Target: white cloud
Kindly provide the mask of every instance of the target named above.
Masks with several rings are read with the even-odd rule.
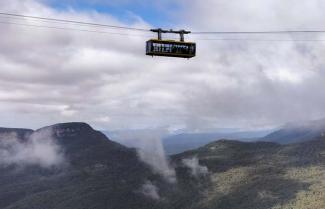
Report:
[[[119,142],[127,146],[133,147],[137,148],[139,158],[144,162],[151,167],[153,171],[162,176],[167,182],[172,183],[176,183],[176,176],[175,169],[169,164],[169,160],[165,152],[161,139],[168,134],[168,130],[161,128],[155,128],[157,129],[133,130],[124,130],[115,132],[108,134],[112,137],[111,139]]]
[[[208,41],[198,41],[198,54],[196,58],[189,60],[170,58],[153,58],[144,56],[144,43],[148,37],[136,36],[124,36],[26,27],[22,26],[1,24],[0,57],[0,111],[16,117],[15,122],[4,116],[0,122],[5,126],[30,125],[34,128],[47,124],[74,120],[90,122],[97,128],[113,129],[147,127],[184,127],[189,130],[200,130],[218,127],[236,127],[247,128],[279,125],[288,121],[312,119],[325,116],[325,98],[320,89],[324,89],[324,42],[318,42]],[[236,1],[214,0],[205,1],[191,0],[181,1],[176,13],[172,14],[178,25],[173,27],[197,30],[256,30],[319,29],[324,28],[324,3],[316,0],[297,2],[290,0],[270,0],[264,1],[250,0],[240,3]],[[102,23],[116,25],[127,25],[110,15],[85,10],[79,11],[73,9],[61,11],[56,10],[39,1],[32,0],[0,2],[1,11],[21,13],[37,16],[42,16]],[[323,35],[303,35],[265,36],[221,36],[220,38],[280,39],[325,39]],[[152,28],[139,17],[130,26]],[[215,38],[191,35],[189,39]],[[27,20],[9,20],[25,24]],[[34,21],[28,21],[29,24],[41,24]],[[157,5],[163,5],[163,1],[158,1]],[[31,117],[38,120],[30,122]]]
[[[144,185],[143,183],[141,190],[140,190],[142,194],[152,199],[156,200],[160,200],[159,190],[151,181],[147,181]]]
[[[197,157],[191,157],[193,158],[186,159],[182,159],[182,163],[191,170],[191,172],[192,176],[197,177],[203,176],[207,174],[208,174],[208,168],[199,164],[199,161]]]
[[[45,168],[50,168],[54,166],[59,166],[65,163],[64,155],[60,146],[56,144],[52,137],[52,132],[48,129],[35,132],[27,139],[18,139],[15,133],[4,134],[0,136],[0,165],[4,166],[13,165],[23,166],[36,165]]]

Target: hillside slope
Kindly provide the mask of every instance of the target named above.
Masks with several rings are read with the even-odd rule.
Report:
[[[162,139],[163,144],[167,154],[175,154],[183,152],[187,150],[194,149],[198,148],[216,140],[225,138],[229,139],[233,139],[241,141],[255,141],[271,132],[269,131],[249,131],[245,132],[228,132],[224,133],[220,132],[210,133],[184,133],[167,136]]]
[[[11,130],[9,134],[6,130],[0,139],[0,209],[7,209],[107,209],[180,209],[184,208],[195,209],[306,209],[325,208],[325,138],[321,137],[306,142],[284,145],[271,142],[254,142],[248,143],[229,140],[222,140],[208,144],[200,148],[171,156],[171,164],[174,169],[177,181],[173,183],[167,181],[163,176],[141,161],[136,150],[125,147],[108,139],[100,132],[96,131],[84,123],[57,124],[34,131]],[[35,141],[37,138],[42,141],[51,138],[61,149],[63,156],[63,163],[52,165],[41,163],[38,157],[43,156],[52,160],[54,154],[48,149],[44,149],[42,142],[41,152],[29,143]],[[18,145],[18,155],[14,155],[13,161],[2,161],[9,155],[4,150],[12,140]],[[23,155],[27,158],[19,158],[22,146],[30,147],[41,156],[36,156]],[[29,160],[36,160],[36,164],[28,164]]]
[[[280,145],[275,143],[265,142],[245,143],[241,142],[224,140],[208,144],[204,147],[174,156],[174,161],[179,162],[183,159],[195,156],[199,159],[200,164],[207,167],[210,173],[210,182],[204,198],[193,208],[210,209],[305,209],[325,208],[325,138],[319,138],[314,140],[302,143],[287,145]]]
[[[96,209],[104,209],[161,208],[167,207],[165,203],[157,201],[144,195],[142,191],[143,186],[149,181],[158,185],[164,183],[163,178],[152,172],[150,168],[138,159],[137,153],[134,149],[130,149],[109,140],[101,133],[92,129],[89,125],[82,123],[69,123],[65,124],[59,124],[37,130],[32,134],[51,133],[51,137],[59,146],[63,148],[64,156],[64,161],[63,165],[46,168],[34,165],[4,165],[0,166],[0,208],[5,209],[72,209],[83,209],[87,208]],[[14,140],[3,138],[1,140]],[[161,194],[165,190],[161,188]],[[10,130],[14,132],[18,130]]]

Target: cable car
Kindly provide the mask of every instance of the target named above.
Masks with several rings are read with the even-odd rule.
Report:
[[[187,34],[191,32],[189,31],[182,30],[178,31],[157,29],[153,29],[150,31],[159,33],[158,34],[158,39],[151,39],[146,42],[146,55],[153,56],[177,57],[182,58],[190,58],[195,57],[196,53],[196,43],[192,42],[185,42],[184,39],[184,34]],[[172,40],[162,40],[161,35],[161,33],[175,33],[180,34],[180,41]]]

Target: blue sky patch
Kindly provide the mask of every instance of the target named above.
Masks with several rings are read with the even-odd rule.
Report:
[[[78,0],[80,1],[72,0],[66,0],[62,1],[54,0],[50,0],[49,3],[50,6],[58,10],[65,10],[71,8],[81,11],[94,10],[100,13],[108,14],[115,17],[119,20],[126,23],[131,23],[135,20],[132,18],[132,14],[141,17],[142,19],[155,27],[159,27],[168,28],[172,27],[175,20],[173,20],[173,13],[179,12],[180,6],[176,3],[168,2],[170,3],[162,3],[160,4],[145,0],[139,1],[122,1],[121,0],[122,4],[115,0],[110,2],[108,1],[102,1],[98,0],[96,1]]]

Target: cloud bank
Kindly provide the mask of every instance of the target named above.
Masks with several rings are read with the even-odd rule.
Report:
[[[117,129],[166,127],[180,127],[190,131],[220,128],[261,128],[280,125],[289,121],[309,120],[325,117],[325,96],[322,92],[325,86],[324,61],[325,48],[323,42],[259,41],[206,41],[200,39],[215,38],[288,40],[297,39],[325,39],[323,34],[306,34],[273,36],[224,36],[212,37],[192,35],[187,39],[196,40],[198,45],[198,56],[190,60],[170,58],[151,58],[144,55],[144,42],[155,35],[131,32],[132,35],[101,34],[62,30],[44,29],[5,24],[1,24],[0,57],[1,72],[0,84],[0,110],[3,114],[0,125],[5,126],[37,127],[58,122],[75,121],[86,121],[98,129]],[[196,31],[251,30],[319,29],[324,28],[325,3],[317,0],[298,2],[291,0],[249,0],[239,4],[235,1],[215,0],[202,1],[196,0],[181,0],[176,8],[165,8],[175,21],[170,27],[191,29]],[[42,16],[145,28],[153,28],[138,14],[134,14],[134,18],[128,23],[122,22],[113,15],[100,13],[90,9],[79,10],[73,8],[62,10],[48,6],[47,1],[27,0],[0,1],[2,12],[12,12],[37,16]],[[10,22],[34,24],[49,24],[26,20],[15,19]],[[108,32],[126,32],[124,31],[111,31],[104,29]],[[163,5],[163,1],[156,2]]]
[[[26,166],[39,166],[43,168],[48,168],[57,167],[65,163],[64,155],[60,146],[55,143],[51,137],[52,135],[50,131],[46,130],[47,131],[41,131],[35,132],[27,139],[18,139],[16,134],[13,133],[9,134],[4,134],[0,136],[0,166],[7,166],[14,165],[23,167]]]

